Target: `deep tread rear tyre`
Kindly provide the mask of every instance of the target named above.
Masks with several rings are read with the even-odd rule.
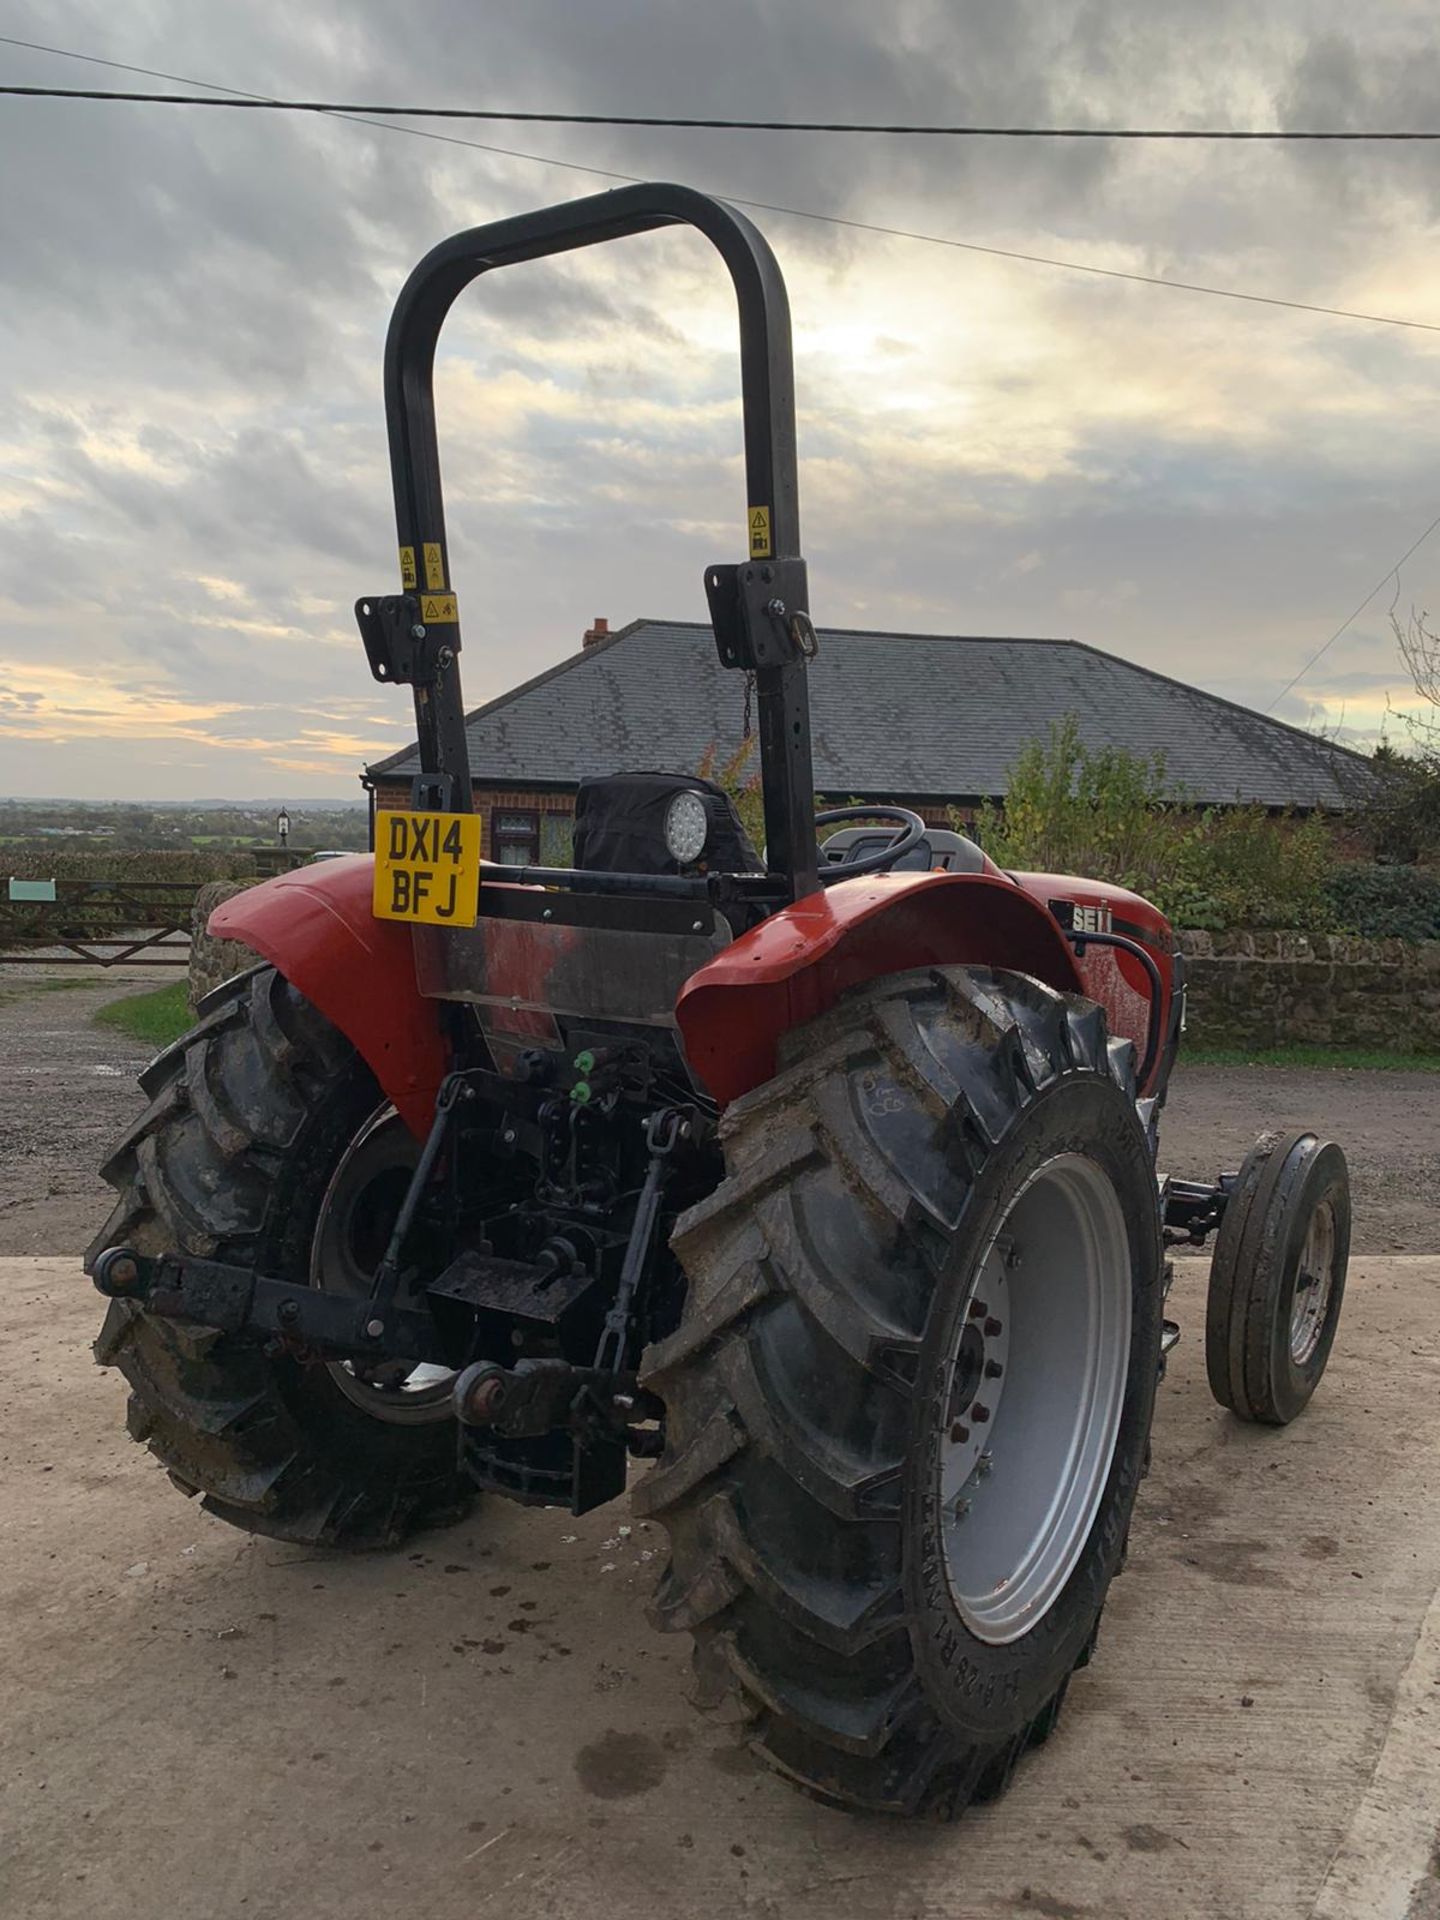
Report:
[[[1089,1661],[1109,1583],[1119,1566],[1146,1450],[1158,1370],[1161,1311],[1160,1229],[1153,1159],[1134,1106],[1134,1048],[1109,1038],[1101,1009],[1013,973],[946,967],[865,986],[790,1038],[778,1077],[729,1108],[724,1127],[727,1179],[679,1221],[674,1242],[690,1282],[682,1325],[643,1357],[642,1379],[667,1402],[667,1449],[635,1500],[669,1530],[671,1556],[651,1609],[657,1626],[691,1631],[702,1672],[723,1668],[752,1713],[752,1739],[776,1768],[829,1802],[861,1810],[952,1813],[1003,1791],[1022,1753],[1051,1734],[1073,1671]],[[1033,1627],[1000,1646],[970,1634],[951,1597],[939,1531],[937,1461],[958,1316],[964,1316],[970,1275],[1033,1169],[1059,1154],[1084,1154],[1106,1174],[1123,1206],[1131,1302],[1129,1346],[1114,1449],[1092,1522],[1062,1589]]]
[[[87,1266],[104,1247],[124,1243],[147,1255],[177,1252],[242,1263],[304,1283],[320,1200],[343,1150],[382,1100],[373,1078],[348,1041],[275,970],[266,965],[234,978],[205,999],[197,1027],[151,1062],[140,1078],[150,1103],[101,1171],[120,1196],[111,1217],[87,1253]],[[185,1492],[201,1494],[207,1510],[248,1531],[304,1544],[348,1548],[393,1548],[415,1529],[460,1518],[469,1500],[457,1470],[453,1425],[397,1427],[366,1416],[343,1396],[326,1370],[217,1333],[160,1318],[118,1299],[110,1304],[95,1350],[100,1364],[118,1366],[131,1387],[127,1423]]]

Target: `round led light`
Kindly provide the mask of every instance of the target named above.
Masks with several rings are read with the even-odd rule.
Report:
[[[693,791],[682,791],[671,800],[664,818],[664,838],[668,854],[681,866],[691,865],[698,860],[704,849],[708,833],[708,817],[702,798]]]

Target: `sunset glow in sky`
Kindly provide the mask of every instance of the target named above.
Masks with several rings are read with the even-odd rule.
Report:
[[[397,585],[379,375],[388,309],[409,266],[447,232],[611,184],[566,167],[312,117],[10,100],[0,103],[4,300],[0,308],[0,793],[87,797],[353,793],[357,769],[409,737],[408,701],[371,681],[349,609],[357,595]],[[786,269],[795,324],[805,539],[817,623],[915,631],[1072,636],[1263,710],[1440,509],[1435,427],[1440,336],[1101,279],[772,214],[756,214]],[[1431,125],[1440,73],[1431,9],[1385,0],[1363,14],[1328,0],[967,4],[794,0],[697,7],[685,0],[535,0],[481,8],[456,0],[312,5],[0,0],[0,32],[264,94],[594,111],[868,119],[1319,126]],[[701,240],[673,231],[482,281],[451,318],[438,383],[467,702],[477,705],[576,649],[593,616],[703,619],[702,568],[745,551],[734,322],[722,268]],[[993,246],[1440,324],[1434,149],[994,143],[445,124],[452,138]],[[1410,695],[1386,613],[1440,605],[1439,532],[1274,711],[1367,740]],[[0,46],[0,73],[12,83],[160,87],[72,60]]]

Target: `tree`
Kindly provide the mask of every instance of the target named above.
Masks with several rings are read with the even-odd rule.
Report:
[[[1410,740],[1411,750],[1402,754],[1386,741],[1375,751],[1374,764],[1381,777],[1375,797],[1366,810],[1366,821],[1378,859],[1411,863],[1440,855],[1440,633],[1430,626],[1427,612],[1411,607],[1407,620],[1401,621],[1392,602],[1389,618],[1401,658],[1417,694],[1433,715],[1409,712],[1401,716]]]

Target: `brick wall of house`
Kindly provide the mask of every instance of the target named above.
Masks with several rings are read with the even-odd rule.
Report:
[[[575,795],[569,790],[540,790],[490,786],[476,782],[473,791],[482,822],[482,843],[486,859],[494,857],[493,815],[497,812],[529,812],[539,815],[539,865],[567,865],[571,857]],[[962,831],[974,809],[962,803],[953,808],[948,802],[920,803],[901,801],[919,812],[927,825],[949,828],[956,813],[962,818]],[[382,810],[409,808],[409,782],[388,782],[376,781],[376,808]],[[848,798],[825,802],[836,806],[848,804]]]
[[[482,821],[482,845],[486,859],[494,857],[495,842],[494,821],[495,812],[536,814],[539,831],[538,864],[547,865],[569,864],[574,812],[574,796],[570,791],[553,791],[487,786],[477,783],[473,789],[475,805]],[[409,782],[388,782],[376,781],[376,810],[408,809],[410,802]]]

